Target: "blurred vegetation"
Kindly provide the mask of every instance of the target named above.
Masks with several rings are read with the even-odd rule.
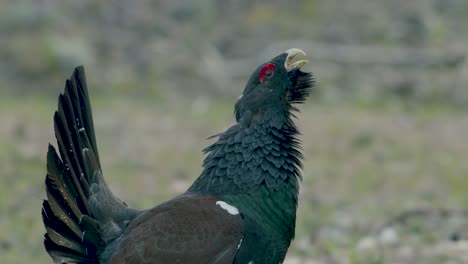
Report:
[[[106,179],[116,194],[130,205],[139,208],[148,208],[185,190],[199,173],[202,159],[201,149],[210,143],[205,138],[226,128],[232,121],[232,106],[241,92],[250,73],[261,63],[288,48],[295,47],[305,50],[312,61],[307,69],[314,72],[318,85],[310,101],[304,106],[299,122],[303,135],[305,163],[296,238],[286,263],[349,263],[353,264],[414,263],[468,263],[468,218],[462,213],[429,215],[386,226],[387,221],[407,210],[443,208],[463,210],[468,202],[468,116],[468,65],[466,61],[468,38],[468,0],[373,0],[315,0],[271,1],[261,0],[143,1],[0,0],[0,169],[0,263],[50,263],[42,245],[43,226],[40,218],[47,143],[54,142],[52,119],[57,94],[63,89],[63,83],[76,65],[85,64],[94,112],[98,142]]]
[[[238,94],[246,78],[257,64],[285,49],[296,45],[308,51],[313,63],[311,67],[320,79],[320,98],[329,101],[355,101],[376,102],[382,98],[393,97],[406,102],[429,102],[465,105],[468,101],[466,54],[466,44],[468,40],[468,2],[463,0],[434,0],[396,1],[338,0],[322,1],[310,0],[276,1],[216,1],[212,0],[194,1],[134,1],[116,0],[111,1],[1,0],[0,39],[2,48],[0,52],[0,78],[2,91],[19,95],[34,94],[55,94],[63,79],[76,65],[85,63],[98,92],[107,95],[117,93],[139,96],[159,96],[167,91],[218,96],[232,96]]]

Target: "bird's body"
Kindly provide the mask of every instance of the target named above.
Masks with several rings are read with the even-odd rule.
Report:
[[[311,75],[299,70],[305,61],[291,62],[296,55],[303,52],[296,49],[291,49],[259,67],[251,77],[242,96],[235,106],[236,124],[217,136],[217,141],[206,149],[207,156],[204,161],[202,173],[186,192],[149,210],[141,211],[129,208],[111,193],[104,180],[98,155],[88,94],[83,69],[78,67],[66,84],[65,93],[59,97],[59,107],[54,117],[55,129],[60,155],[50,145],[47,160],[46,190],[48,199],[44,201],[42,213],[46,230],[45,247],[56,263],[105,263],[120,264],[167,263],[254,264],[282,263],[294,235],[300,174],[301,154],[298,149],[297,130],[291,118],[292,112],[297,109],[292,104],[304,101],[312,84]]]

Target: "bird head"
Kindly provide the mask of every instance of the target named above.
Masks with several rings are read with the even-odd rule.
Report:
[[[293,104],[304,102],[308,96],[313,85],[313,81],[312,74],[301,71],[301,67],[308,63],[308,60],[293,60],[299,55],[306,56],[305,52],[296,48],[292,48],[264,63],[257,68],[251,76],[247,84],[243,93],[239,98],[235,107],[235,113],[237,121],[241,120],[243,117],[248,116],[252,117],[261,115],[265,113],[280,112],[288,113],[291,109],[295,110]]]

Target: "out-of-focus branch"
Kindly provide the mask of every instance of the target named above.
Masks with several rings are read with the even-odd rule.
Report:
[[[465,62],[466,57],[466,53],[464,49],[456,48],[421,48],[398,46],[389,47],[336,44],[331,44],[315,42],[303,40],[292,41],[276,43],[267,48],[263,57],[268,58],[282,50],[285,50],[292,47],[297,47],[307,51],[308,56],[313,63],[333,63],[345,65],[354,65],[364,67],[382,66],[395,67],[420,68],[446,68],[453,69],[457,68]],[[235,60],[226,60],[226,67],[235,76],[242,76],[253,65],[259,64],[257,59],[249,58]]]
[[[278,46],[295,45],[307,50],[310,54],[312,60],[328,61],[338,63],[367,65],[372,66],[376,64],[392,66],[429,67],[456,67],[464,62],[466,56],[465,51],[458,48],[453,47],[441,49],[431,48],[423,48],[399,46],[386,47],[382,46],[349,45],[343,44],[329,44],[305,41],[297,41],[290,43],[279,43]]]

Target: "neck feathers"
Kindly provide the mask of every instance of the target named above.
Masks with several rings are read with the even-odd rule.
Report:
[[[286,187],[297,194],[298,184],[300,173],[302,155],[298,150],[300,142],[296,139],[298,132],[294,124],[287,115],[280,118],[274,114],[265,113],[261,116],[250,116],[233,126],[223,133],[218,135],[218,141],[207,148],[203,151],[208,154],[203,163],[204,170],[188,191],[221,196],[240,194],[254,190],[264,186],[267,190],[276,191]]]

